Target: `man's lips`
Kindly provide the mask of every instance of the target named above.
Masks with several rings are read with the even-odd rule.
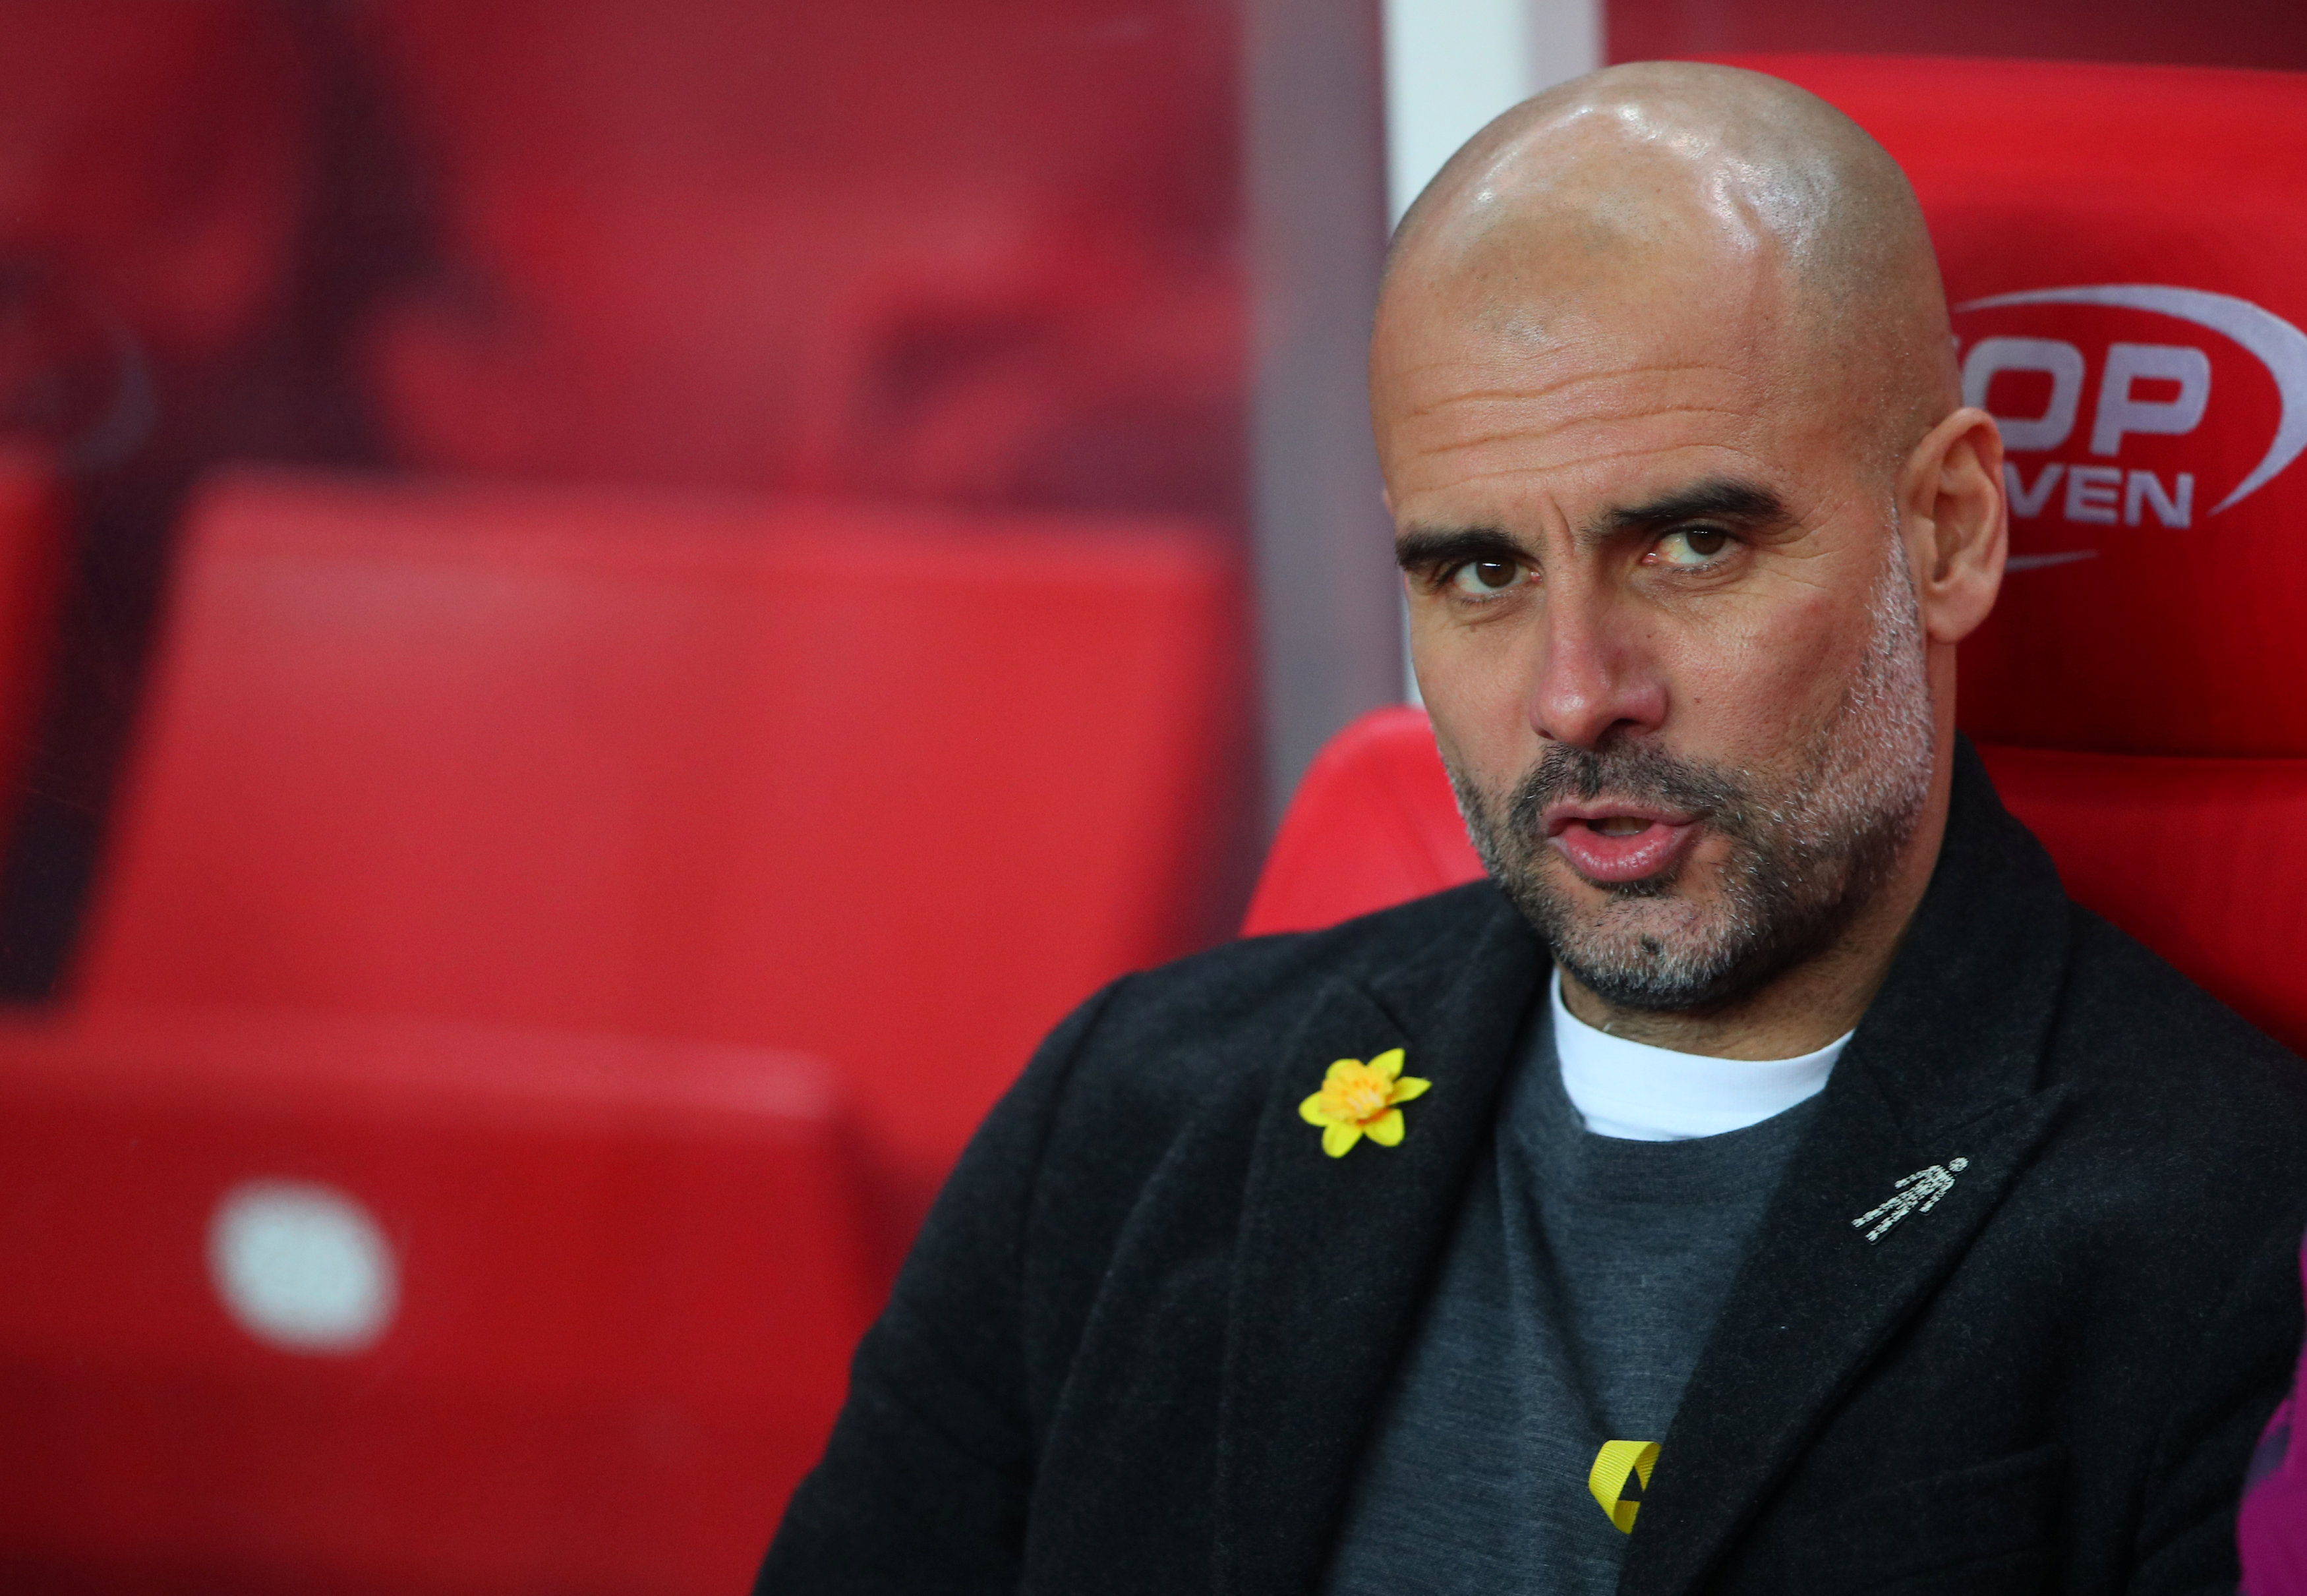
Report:
[[[1600,886],[1641,881],[1679,865],[1697,839],[1702,824],[1698,817],[1649,807],[1601,801],[1557,806],[1546,812],[1547,837],[1582,877]]]

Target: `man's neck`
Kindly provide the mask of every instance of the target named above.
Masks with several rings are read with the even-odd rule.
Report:
[[[1583,1022],[1617,1037],[1680,1052],[1731,1059],[1764,1060],[1797,1057],[1816,1050],[1854,1028],[1884,979],[1936,866],[1949,809],[1951,761],[1943,757],[1925,807],[1891,879],[1828,946],[1731,1003],[1707,1009],[1661,1011],[1630,1008],[1608,1003],[1565,969],[1562,989],[1566,1008]]]

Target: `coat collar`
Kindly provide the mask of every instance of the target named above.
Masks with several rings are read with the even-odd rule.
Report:
[[[2002,807],[1973,749],[1959,741],[1952,801],[1942,857],[1902,947],[1822,1095],[1821,1114],[1790,1162],[1665,1439],[1620,1579],[1621,1596],[1668,1596],[1697,1586],[1871,1357],[1946,1276],[2054,1123],[2064,1089],[2037,1090],[2043,1053],[2065,979],[2071,934],[2070,908],[2049,856]],[[1930,1214],[1912,1216],[1871,1244],[1851,1222],[1891,1195],[1900,1177],[1960,1157],[1966,1167]]]
[[[1872,1353],[1944,1276],[2051,1125],[2060,1093],[2034,1090],[2068,955],[2068,904],[2047,855],[2001,807],[1968,742],[1959,739],[1949,826],[1932,882],[1887,979],[1848,1047],[1762,1227],[1668,1436],[1620,1583],[1627,1596],[1669,1596],[1702,1578]],[[1370,1415],[1402,1352],[1484,1142],[1547,960],[1543,946],[1501,895],[1488,893],[1471,947],[1454,963],[1414,962],[1381,979],[1331,981],[1299,1027],[1264,1107],[1248,1182],[1231,1291],[1217,1464],[1216,1586],[1237,1596],[1310,1591],[1324,1565]],[[1395,1046],[1433,1088],[1411,1106],[1404,1142],[1329,1158],[1296,1111],[1335,1057],[1366,1058]],[[1868,1243],[1849,1221],[1888,1197],[1900,1176],[1960,1156],[1968,1165],[1934,1212]]]
[[[1401,1351],[1496,1114],[1498,1094],[1548,960],[1543,946],[1501,895],[1488,892],[1471,951],[1453,965],[1420,960],[1376,982],[1332,981],[1296,1034],[1265,1106],[1251,1163],[1231,1295],[1217,1463],[1217,1587],[1243,1596],[1310,1590],[1325,1558],[1367,1425]],[[1430,1090],[1406,1107],[1408,1134],[1396,1148],[1363,1145],[1332,1159],[1297,1111],[1334,1059],[1369,1057],[1394,1046],[1406,1049],[1405,1072],[1431,1080]]]

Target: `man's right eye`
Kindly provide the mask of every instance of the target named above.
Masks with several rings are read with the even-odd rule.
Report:
[[[1461,595],[1477,598],[1493,597],[1516,585],[1527,576],[1526,569],[1519,562],[1506,559],[1483,559],[1467,561],[1454,568],[1448,577],[1448,585]]]

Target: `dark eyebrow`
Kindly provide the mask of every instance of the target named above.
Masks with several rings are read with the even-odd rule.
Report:
[[[1611,509],[1599,517],[1593,532],[1600,536],[1695,520],[1727,520],[1751,525],[1781,523],[1792,518],[1783,500],[1764,486],[1735,478],[1709,478],[1640,504]]]
[[[1466,528],[1413,528],[1398,535],[1395,546],[1397,563],[1404,571],[1429,571],[1477,560],[1525,561],[1530,554],[1503,533],[1494,528],[1470,527]]]
[[[1695,520],[1728,521],[1752,527],[1784,523],[1793,518],[1784,501],[1768,488],[1739,478],[1718,477],[1702,480],[1639,504],[1604,511],[1582,534],[1582,542],[1598,542],[1625,532],[1652,529]],[[1413,527],[1398,535],[1395,546],[1397,563],[1404,571],[1433,571],[1473,561],[1530,561],[1531,552],[1497,527]]]

